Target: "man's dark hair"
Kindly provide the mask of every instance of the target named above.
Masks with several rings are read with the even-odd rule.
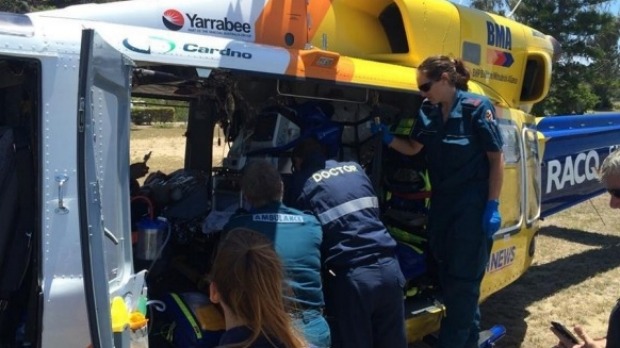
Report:
[[[292,154],[292,158],[299,158],[304,159],[314,155],[320,154],[324,156],[326,153],[324,146],[315,138],[310,137],[303,140],[293,149]]]
[[[241,180],[241,188],[245,196],[254,207],[259,207],[272,202],[281,202],[283,193],[283,186],[280,174],[272,164],[264,160],[251,161],[245,168]]]

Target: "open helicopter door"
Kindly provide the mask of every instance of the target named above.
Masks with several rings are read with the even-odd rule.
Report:
[[[94,30],[86,29],[82,34],[78,107],[78,191],[81,247],[86,299],[91,340],[93,348],[130,347],[128,328],[124,325],[113,333],[111,300],[123,299],[122,308],[127,312],[135,308],[144,285],[144,273],[135,275],[133,270],[130,231],[129,186],[130,75],[133,62],[110,46]]]

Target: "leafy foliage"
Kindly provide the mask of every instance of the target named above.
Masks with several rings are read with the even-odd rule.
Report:
[[[175,109],[171,107],[133,107],[131,111],[131,119],[133,123],[137,125],[141,125],[145,124],[150,125],[154,122],[163,123],[169,123],[175,121]]]
[[[114,0],[40,0],[0,0],[0,11],[19,13],[24,13],[42,10],[58,8],[63,8],[72,5],[88,3],[102,3],[116,1]]]
[[[562,44],[563,54],[559,61],[555,62],[550,93],[545,100],[534,107],[533,112],[538,115],[582,113],[594,110],[612,110],[614,100],[620,99],[620,54],[618,43],[620,36],[620,19],[617,14],[612,14],[610,10],[611,0],[522,0],[514,14],[514,19],[555,38]],[[470,4],[477,8],[500,14],[505,13],[517,4],[517,0],[475,0]]]
[[[18,13],[25,13],[30,11],[30,6],[26,1],[14,0],[0,0],[0,11]]]

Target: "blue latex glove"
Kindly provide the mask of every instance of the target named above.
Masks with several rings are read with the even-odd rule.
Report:
[[[499,207],[499,200],[489,200],[486,205],[483,216],[483,230],[488,237],[492,237],[493,234],[498,231],[501,225],[501,216],[498,209]]]
[[[392,141],[394,139],[394,135],[392,135],[387,125],[381,123],[377,123],[373,122],[372,124],[371,122],[371,130],[372,134],[376,134],[380,132],[382,133],[382,140],[384,144],[389,145]]]

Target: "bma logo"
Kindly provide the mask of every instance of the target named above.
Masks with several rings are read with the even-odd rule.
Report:
[[[510,28],[502,25],[497,24],[487,21],[487,43],[489,46],[493,46],[507,50],[511,50],[512,46],[512,41]]]
[[[184,17],[182,13],[176,10],[172,9],[167,9],[164,13],[162,17],[162,21],[166,28],[173,31],[177,31],[183,28],[185,22]]]

